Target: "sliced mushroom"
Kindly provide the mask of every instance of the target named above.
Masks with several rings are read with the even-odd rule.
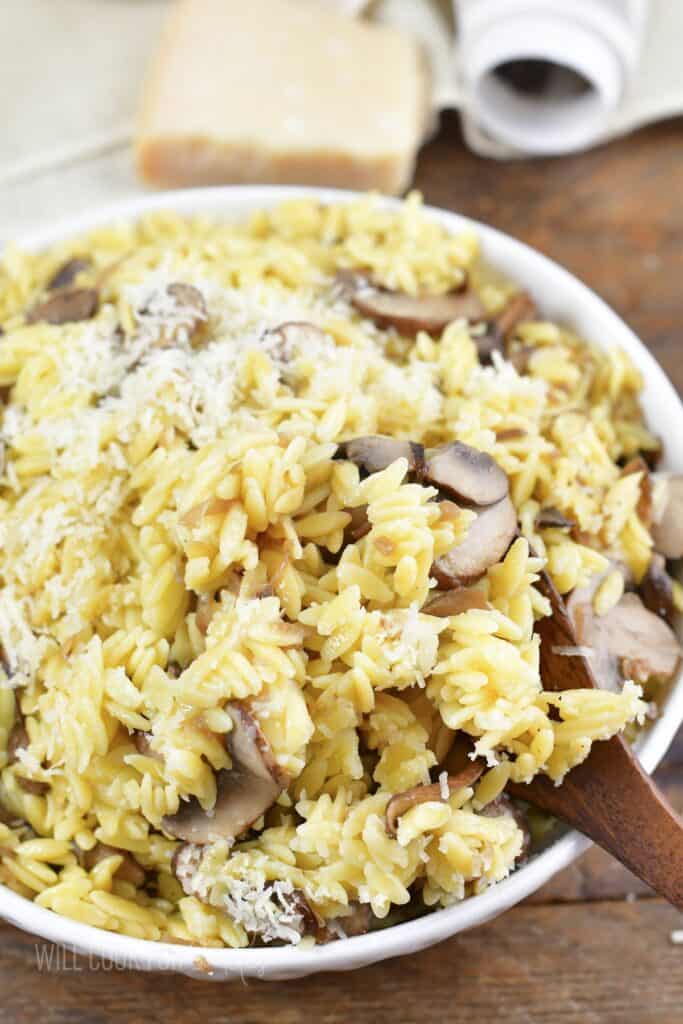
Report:
[[[326,340],[327,336],[324,330],[316,325],[306,321],[289,321],[267,331],[267,336],[275,342],[275,356],[281,363],[288,363],[299,353],[306,355],[306,351]]]
[[[371,319],[381,327],[392,327],[405,336],[415,336],[420,330],[439,335],[453,320],[464,319],[473,322],[483,321],[485,310],[478,296],[471,290],[455,291],[444,294],[433,294],[413,296],[406,293],[381,289],[366,285],[350,295],[350,302],[362,315]]]
[[[351,522],[344,528],[344,546],[354,543],[361,539],[369,533],[371,529],[371,524],[368,518],[367,511],[367,506],[363,505],[356,508],[346,510],[351,515]]]
[[[10,731],[7,744],[7,752],[8,764],[12,765],[19,761],[19,752],[28,748],[30,741],[24,718],[15,695],[15,721]]]
[[[208,313],[206,303],[202,292],[194,286],[184,282],[173,282],[166,287],[166,293],[173,299],[178,311],[182,310],[183,315],[186,322],[164,333],[163,343],[172,344],[177,340],[181,331],[186,331],[188,339],[191,344],[196,344],[203,336],[208,320]]]
[[[487,609],[489,605],[483,592],[479,589],[462,587],[449,590],[436,595],[426,602],[421,609],[422,613],[438,617],[448,617],[460,614],[471,609]]]
[[[664,620],[645,607],[640,598],[635,593],[625,593],[617,604],[604,615],[598,616],[592,607],[593,587],[574,590],[565,604],[575,632],[578,646],[591,648],[593,653],[589,661],[597,682],[603,688],[619,692],[626,677],[640,683],[667,683],[676,673],[681,657],[681,649],[678,639]]]
[[[401,793],[393,795],[386,807],[386,829],[389,835],[396,836],[399,818],[413,807],[428,801],[444,801],[441,782],[415,786]],[[447,782],[449,794],[471,785],[480,777],[486,767],[483,761],[475,760],[455,775],[448,775]]]
[[[25,720],[15,696],[16,716],[15,721],[8,738],[7,749],[8,765],[14,765],[21,764],[20,752],[27,749],[30,743],[30,738],[26,727]],[[27,794],[41,796],[46,794],[50,788],[50,784],[45,781],[27,778],[15,769],[15,779],[20,788]]]
[[[113,856],[119,856],[123,858],[122,862],[115,872],[114,877],[121,881],[127,882],[139,888],[145,884],[146,872],[130,852],[98,842],[92,849],[83,853],[81,860],[84,868],[89,871],[102,861]]]
[[[485,331],[474,339],[476,343],[480,360],[484,363],[490,362],[494,350],[506,355],[521,373],[527,369],[528,357],[522,362],[517,354],[522,350],[517,350],[513,353],[508,353],[509,343],[512,339],[519,323],[537,318],[537,308],[527,292],[520,292],[512,297],[497,317],[487,320]],[[533,347],[525,346],[529,353],[534,351]]]
[[[138,753],[144,756],[157,759],[160,759],[160,755],[151,748],[152,733],[150,732],[136,729],[132,732],[130,737]]]
[[[48,291],[53,291],[72,286],[78,275],[87,270],[92,266],[92,260],[88,257],[75,257],[68,260],[59,267],[57,269],[49,279],[46,286]]]
[[[655,472],[661,460],[663,453],[663,446],[660,439],[656,437],[654,447],[646,449],[640,449],[639,453],[646,463],[651,472]]]
[[[316,942],[321,945],[334,941],[366,934],[369,932],[374,917],[368,904],[349,903],[349,913],[325,920],[319,928],[316,934]]]
[[[656,550],[667,558],[679,558],[683,556],[683,474],[655,474],[655,483],[652,534]]]
[[[419,473],[422,469],[424,458],[424,450],[422,446],[412,442],[379,435],[368,435],[349,440],[339,445],[336,457],[346,459],[354,463],[368,474],[378,472],[386,468],[401,457],[407,459],[409,470]]]
[[[460,501],[479,506],[488,506],[500,501],[508,494],[508,480],[505,473],[490,455],[459,441],[453,441],[427,452],[424,467],[421,474],[423,479],[437,487],[440,491]]]
[[[536,305],[529,293],[523,291],[513,295],[495,321],[498,330],[506,341],[510,341],[520,323],[531,321],[537,318],[538,312]]]
[[[576,522],[565,515],[559,510],[553,506],[549,506],[541,508],[535,519],[535,524],[536,528],[545,528],[572,529],[576,527]]]
[[[27,323],[45,322],[54,325],[60,325],[66,323],[83,321],[91,319],[97,311],[99,303],[99,292],[93,288],[75,288],[77,289],[62,290],[39,303],[30,310],[26,317]]]
[[[637,513],[642,522],[649,528],[652,523],[654,508],[653,480],[647,463],[642,456],[638,455],[628,461],[621,471],[621,477],[638,473],[642,474],[640,484],[640,496],[637,507]]]
[[[640,596],[646,608],[670,624],[674,621],[675,611],[672,581],[667,572],[664,557],[655,553],[652,557],[647,570],[638,588]]]
[[[208,812],[203,809],[197,799],[193,798],[183,805],[175,815],[163,817],[162,823],[166,833],[194,844],[202,845],[221,839],[234,839],[242,834],[271,807],[288,783],[288,778],[278,765],[267,741],[254,718],[246,708],[236,702],[225,706],[233,722],[232,731],[228,734],[227,743],[233,767],[218,772],[216,777],[217,793],[215,806]]]
[[[17,775],[15,780],[23,791],[31,795],[39,796],[43,796],[50,790],[50,784],[45,781],[30,779],[23,776]]]
[[[503,558],[518,530],[516,510],[507,494],[502,500],[478,511],[477,517],[470,526],[463,541],[433,563],[431,573],[443,589],[449,589],[475,581],[482,576],[487,569],[498,562]]]
[[[527,817],[523,810],[505,793],[502,793],[483,808],[480,812],[484,817],[498,817],[505,816],[512,817],[523,834],[522,846],[520,852],[516,859],[515,863],[523,862],[527,858],[531,847],[531,833]]]
[[[317,942],[321,941],[319,937],[324,930],[324,922],[316,913],[302,889],[294,889],[286,898],[286,905],[285,909],[290,920],[299,921],[298,928],[302,936],[309,935],[315,937]]]

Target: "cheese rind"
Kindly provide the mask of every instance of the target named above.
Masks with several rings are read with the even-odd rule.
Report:
[[[150,183],[165,186],[258,182],[325,185],[399,192],[410,182],[416,153],[428,123],[427,78],[420,50],[413,41],[390,28],[354,21],[306,0],[251,0],[247,6],[236,0],[182,0],[171,15],[147,83],[140,116],[136,150],[139,173]]]

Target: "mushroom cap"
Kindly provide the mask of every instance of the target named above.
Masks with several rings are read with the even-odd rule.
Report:
[[[424,451],[423,446],[412,442],[379,435],[366,435],[341,443],[338,448],[337,457],[347,459],[369,474],[381,471],[401,457],[406,458],[410,471],[421,472],[424,460]]]
[[[398,819],[411,808],[426,801],[439,801],[444,802],[441,783],[437,782],[415,786],[401,793],[393,795],[387,805],[385,814],[386,818],[386,830],[390,835],[396,836],[398,827]],[[471,785],[478,780],[485,768],[485,763],[480,760],[474,760],[456,775],[447,775],[447,785],[450,793]]]
[[[595,653],[590,662],[597,683],[603,688],[618,692],[625,678],[631,678],[640,683],[668,682],[674,675],[681,660],[681,648],[677,637],[664,620],[646,608],[638,595],[630,592],[624,594],[618,603],[605,614],[598,617],[593,608],[592,601],[593,587],[576,589],[569,597],[566,607],[575,630],[578,645],[591,647]]]
[[[655,549],[667,558],[673,559],[683,557],[683,474],[669,474],[659,473],[655,475],[655,494],[652,531]]]
[[[457,587],[433,596],[423,606],[420,612],[437,617],[448,617],[461,614],[466,611],[472,609],[486,610],[490,605],[481,589],[473,588]]]
[[[237,702],[225,706],[234,724],[226,743],[232,759],[232,767],[218,772],[216,776],[217,797],[214,807],[207,813],[194,797],[182,805],[176,814],[164,817],[162,821],[164,830],[173,836],[194,844],[202,845],[221,839],[235,839],[243,833],[271,807],[288,783],[288,778],[278,765],[268,743],[250,712]]]
[[[356,543],[370,532],[372,525],[368,519],[367,510],[367,505],[362,505],[348,510],[351,520],[344,529],[343,539],[345,545]]]
[[[564,515],[560,510],[553,506],[547,506],[540,509],[535,519],[534,527],[539,528],[572,529],[576,526],[576,521],[571,519]]]
[[[651,558],[649,566],[638,587],[639,594],[646,608],[657,615],[671,625],[675,615],[672,581],[667,572],[665,560],[662,555],[654,553]]]
[[[501,501],[508,494],[508,480],[505,473],[491,456],[486,453],[459,441],[453,441],[427,452],[424,468],[422,474],[425,480],[437,487],[444,493],[454,498],[474,505],[485,506]]]
[[[27,315],[26,319],[29,324],[44,322],[54,325],[59,325],[70,322],[76,322],[91,319],[97,311],[99,303],[99,294],[97,289],[91,288],[75,288],[56,291],[53,295],[34,306]]]
[[[122,857],[122,862],[114,873],[114,877],[121,881],[128,882],[138,888],[144,885],[146,878],[146,873],[144,869],[129,851],[98,842],[92,849],[83,853],[82,858],[83,867],[89,872],[102,861],[113,856],[118,856]]]
[[[516,510],[507,494],[502,500],[478,510],[477,517],[470,526],[464,540],[434,562],[431,571],[441,588],[448,589],[477,580],[490,566],[495,564],[503,558],[518,530]]]
[[[534,320],[538,315],[538,310],[529,293],[523,291],[517,293],[510,298],[506,305],[496,318],[495,322],[498,330],[506,341],[510,341],[519,324],[526,321]]]
[[[52,275],[48,281],[46,286],[48,291],[53,291],[71,286],[80,273],[84,272],[92,267],[92,260],[87,256],[81,257],[74,257],[61,264]]]
[[[367,284],[351,294],[349,299],[356,310],[382,327],[394,327],[401,335],[412,336],[423,330],[431,334],[440,334],[453,320],[464,319],[474,322],[482,321],[485,317],[485,310],[478,296],[471,290],[457,291],[439,294],[413,296],[402,292],[379,289]]]
[[[305,354],[307,348],[325,341],[327,336],[322,328],[308,321],[286,321],[267,331],[267,335],[276,340],[277,354],[283,363],[287,363],[299,352]]]

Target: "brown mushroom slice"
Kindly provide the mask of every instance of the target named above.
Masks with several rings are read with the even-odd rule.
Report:
[[[130,736],[132,742],[139,754],[159,761],[163,760],[162,755],[152,749],[151,745],[153,734],[149,731],[137,730],[133,730]]]
[[[401,457],[407,459],[409,469],[420,474],[425,456],[423,446],[412,442],[379,435],[369,435],[352,439],[339,445],[336,457],[347,459],[369,474],[381,471]]]
[[[670,624],[672,623],[675,615],[675,610],[672,581],[667,572],[664,556],[654,553],[651,558],[649,566],[638,587],[639,594],[646,608]]]
[[[9,765],[21,765],[20,752],[28,748],[30,741],[24,718],[15,695],[16,718],[8,737],[7,748],[7,760]],[[31,795],[42,796],[46,794],[50,788],[50,784],[45,781],[26,778],[15,769],[15,777],[17,785],[25,792]]]
[[[669,559],[679,558],[683,556],[683,474],[660,473],[655,475],[655,490],[652,533],[655,549]]]
[[[187,337],[191,344],[197,343],[202,337],[208,322],[208,313],[206,303],[202,292],[194,286],[184,282],[173,282],[166,287],[166,294],[173,299],[178,311],[182,311],[185,315],[186,323],[171,329],[169,336],[164,338],[165,343],[174,343],[182,330],[187,331]]]
[[[399,818],[413,807],[428,801],[444,801],[442,782],[437,782],[415,786],[401,793],[393,795],[387,805],[385,814],[386,820],[386,829],[389,835],[396,836]],[[478,780],[484,771],[485,765],[483,761],[474,760],[457,774],[447,776],[446,783],[450,794],[471,785]]]
[[[503,500],[477,511],[477,518],[470,526],[464,540],[434,562],[431,569],[432,575],[443,589],[451,589],[467,583],[473,582],[482,576],[489,567],[502,560],[518,530],[516,510],[507,494]]]
[[[524,291],[514,294],[496,318],[495,322],[498,330],[506,341],[510,340],[520,323],[536,319],[538,315],[537,307],[528,292]]]
[[[235,702],[226,706],[234,726],[227,738],[227,746],[232,759],[232,767],[218,772],[216,778],[217,792],[216,803],[211,810],[205,811],[195,797],[181,806],[177,813],[162,819],[163,828],[170,835],[194,844],[203,845],[222,839],[234,839],[242,834],[271,807],[288,783],[288,779],[275,760],[270,747],[254,718],[246,708]]]
[[[44,796],[50,789],[50,784],[44,781],[31,779],[17,775],[16,782],[22,790],[30,795],[39,796]]]
[[[535,519],[534,524],[536,528],[572,529],[576,527],[576,521],[564,515],[560,510],[553,506],[549,506],[541,508]]]
[[[368,904],[356,903],[349,903],[349,913],[325,920],[315,933],[316,943],[325,944],[341,939],[351,938],[357,936],[367,934],[370,930],[374,917]]]
[[[489,362],[494,351],[505,352],[519,323],[537,318],[537,309],[531,297],[525,292],[514,294],[499,314],[494,318],[486,321],[486,330],[474,339],[476,343],[480,360],[484,363]],[[519,372],[523,372],[527,369],[528,357],[535,349],[530,346],[524,346],[528,352],[527,357],[521,360],[516,353],[508,354],[510,360]]]
[[[460,587],[452,589],[436,595],[427,601],[421,609],[421,613],[439,617],[448,617],[458,615],[470,609],[476,609],[485,610],[490,606],[484,594],[480,589]]]
[[[421,474],[423,479],[437,487],[441,492],[455,499],[479,506],[488,506],[501,501],[508,493],[508,479],[505,473],[491,456],[478,449],[459,441],[453,441],[427,452],[424,467]]]
[[[30,741],[29,735],[26,726],[24,717],[20,709],[19,702],[15,693],[15,720],[8,737],[7,746],[7,761],[10,766],[20,761],[19,752],[28,748]]]
[[[71,286],[80,274],[91,268],[92,262],[89,257],[75,257],[68,260],[55,270],[55,271],[48,281],[46,287],[48,291],[54,291]]]
[[[653,479],[646,461],[642,456],[638,455],[628,461],[624,466],[621,472],[622,477],[638,473],[642,474],[640,484],[640,495],[636,510],[641,521],[650,529],[654,512],[654,496]]]
[[[358,507],[346,510],[351,517],[351,522],[345,527],[344,531],[343,540],[344,546],[354,543],[361,539],[369,533],[371,529],[371,524],[367,515],[367,505],[363,505]]]
[[[470,290],[445,293],[413,296],[406,293],[375,288],[368,286],[351,293],[350,301],[356,310],[382,327],[393,327],[404,336],[415,336],[420,330],[433,334],[439,334],[453,321],[460,319],[477,322],[485,318],[485,310],[478,296]]]
[[[681,659],[681,649],[678,639],[664,620],[647,609],[637,595],[629,592],[623,595],[619,602],[604,615],[598,616],[592,607],[592,587],[575,590],[569,597],[566,607],[574,629],[578,646],[592,648],[590,663],[598,685],[618,693],[627,677],[639,683],[666,683],[675,675]]]
[[[343,298],[350,302],[354,294],[362,290],[374,290],[374,286],[371,282],[367,274],[357,269],[347,268],[339,268],[334,275],[332,291],[335,298]]]
[[[307,350],[326,341],[327,336],[324,330],[316,325],[307,321],[287,321],[267,331],[265,336],[274,339],[275,356],[281,363],[288,363],[298,354],[306,354]]]
[[[81,860],[84,868],[89,872],[102,861],[113,856],[118,856],[122,857],[122,862],[114,873],[114,878],[131,884],[138,888],[142,887],[146,880],[146,872],[129,851],[98,842],[92,849],[83,853]]]
[[[99,303],[99,294],[96,288],[77,288],[76,289],[62,290],[34,306],[26,316],[27,323],[32,324],[39,322],[44,322],[53,325],[60,325],[66,323],[83,321],[91,319],[97,311]]]

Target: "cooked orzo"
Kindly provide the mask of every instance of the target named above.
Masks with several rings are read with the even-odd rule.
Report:
[[[641,378],[623,351],[599,349],[539,315],[528,297],[481,265],[474,234],[452,235],[424,215],[416,195],[392,212],[369,199],[329,207],[297,199],[236,225],[159,214],[94,232],[36,255],[7,248],[0,272],[2,476],[0,480],[0,882],[58,914],[134,937],[211,946],[328,941],[393,921],[397,907],[415,913],[461,900],[504,878],[527,853],[532,813],[504,790],[544,772],[558,783],[599,741],[642,722],[679,663],[678,643],[667,622],[681,601],[664,563],[683,551],[673,507],[680,481],[652,471],[660,447],[643,422],[638,400]],[[563,700],[541,676],[536,621],[549,614],[548,578],[566,599],[577,641],[560,653],[590,658],[602,688],[574,690]]]

